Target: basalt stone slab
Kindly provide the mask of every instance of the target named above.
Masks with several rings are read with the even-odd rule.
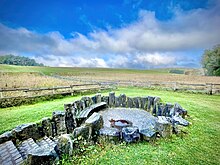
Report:
[[[154,100],[154,102],[152,114],[155,115],[158,113],[158,106],[160,103],[160,98],[159,97],[155,97]]]
[[[166,103],[166,104],[163,110],[162,116],[165,116],[170,117],[170,112],[173,106],[171,103]]]
[[[98,93],[95,95],[97,103],[100,103],[101,101],[101,95],[102,94]]]
[[[83,126],[77,127],[75,128],[73,134],[74,138],[83,137],[81,138],[89,141],[91,138],[92,134],[92,130],[91,126],[85,125],[81,125]]]
[[[120,94],[119,99],[120,108],[121,107],[126,107],[126,104],[127,98],[125,94]]]
[[[165,106],[161,103],[157,105],[159,106],[157,107],[158,109],[156,113],[156,116],[162,116],[164,107]]]
[[[85,104],[85,107],[88,107],[92,105],[93,103],[92,99],[90,97],[86,96],[84,98],[83,96],[81,100],[84,100]]]
[[[29,138],[38,139],[42,136],[39,133],[38,128],[36,123],[30,123],[26,124],[23,124],[18,126],[12,130],[12,134],[17,140],[22,141],[27,139]]]
[[[85,124],[91,126],[93,131],[98,132],[99,132],[100,129],[103,128],[103,118],[100,114],[95,112],[95,113],[92,114],[85,122]]]
[[[113,128],[105,127],[99,130],[100,140],[99,138],[100,142],[104,141],[107,142],[116,143],[120,141],[121,134],[119,130],[117,128]]]
[[[141,100],[141,108],[146,110],[147,108],[148,98],[146,97],[142,97]]]
[[[74,107],[76,111],[76,115],[77,114],[82,110],[81,105],[81,104],[80,100],[76,100],[73,104]]]
[[[109,107],[114,107],[115,105],[115,92],[110,92],[109,95]]]
[[[65,154],[72,155],[73,153],[73,139],[74,139],[73,135],[69,134],[64,134],[58,137],[57,145],[59,150],[59,151],[61,155]]]
[[[128,143],[133,142],[138,142],[136,141],[140,140],[140,136],[138,127],[125,127],[123,128],[122,129],[122,137],[124,141]]]
[[[175,115],[175,116],[172,117],[173,122],[176,124],[183,125],[184,126],[188,126],[189,124],[189,122],[188,121],[184,119],[180,116]]]
[[[75,116],[76,118],[75,109],[72,105],[73,104],[64,104],[65,116],[65,122],[67,130],[67,133],[72,133],[75,127],[77,126]]]
[[[115,107],[120,107],[119,98],[120,97],[115,97]]]
[[[91,98],[93,102],[93,104],[96,104],[97,103],[96,96],[92,96]]]
[[[127,97],[127,107],[129,108],[133,108],[134,107],[133,98]]]
[[[135,97],[133,98],[134,108],[141,108],[141,98],[139,97]]]
[[[12,140],[13,136],[12,137],[12,132],[10,131],[8,131],[0,135],[0,144],[4,143],[4,142]]]
[[[41,148],[36,148],[38,149],[34,149],[30,150],[28,156],[27,161],[27,165],[48,165],[53,164],[56,158],[56,157],[52,151],[49,150],[51,149]]]
[[[154,103],[154,97],[148,96],[148,103],[147,110],[148,112],[152,112]]]
[[[172,132],[172,126],[170,122],[165,118],[167,117],[162,116],[158,116],[158,120],[156,124],[156,129],[162,137],[170,137]]]
[[[54,113],[53,111],[52,117],[52,121],[54,121],[55,125],[55,134],[58,135],[64,134],[68,132],[67,131],[65,123],[65,112],[61,111],[55,111]]]
[[[101,99],[101,101],[107,103],[105,104],[109,105],[109,96],[102,96]]]
[[[141,137],[143,140],[150,141],[155,139],[156,137],[156,131],[155,130],[151,128],[146,128],[148,129],[144,129],[140,130]]]
[[[7,142],[0,144],[0,164],[3,165],[20,165],[24,163],[24,162],[21,155],[18,151],[16,147],[14,145],[12,141],[7,141]]]
[[[85,101],[84,100],[80,100],[80,104],[81,110],[85,109],[86,108]]]
[[[178,103],[175,103],[173,108],[174,110],[173,114],[170,115],[172,116],[177,114],[180,115],[181,115],[184,119],[187,114],[187,110],[183,109]]]

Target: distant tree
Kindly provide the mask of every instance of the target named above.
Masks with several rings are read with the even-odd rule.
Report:
[[[220,44],[213,47],[213,48],[209,50],[205,50],[205,51],[202,58],[202,65],[205,70],[205,74],[211,76],[220,76]]]
[[[27,66],[43,66],[43,64],[39,63],[41,64],[37,63],[34,59],[31,59],[27,57],[18,56],[10,55],[3,55],[5,56],[0,56],[0,64],[16,65]]]

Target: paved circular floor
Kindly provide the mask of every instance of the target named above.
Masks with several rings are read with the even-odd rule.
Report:
[[[109,120],[114,119],[114,120],[118,120],[122,119],[131,121],[133,124],[133,126],[137,126],[139,129],[140,130],[151,128],[154,128],[156,123],[156,118],[153,116],[148,112],[144,110],[132,108],[109,108],[99,112],[103,117],[104,123],[104,127],[110,127],[110,123]]]

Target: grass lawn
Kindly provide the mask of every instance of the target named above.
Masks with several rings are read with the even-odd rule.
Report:
[[[161,139],[155,143],[152,144],[144,142],[126,145],[125,144],[117,145],[107,145],[103,147],[96,146],[92,146],[82,155],[78,155],[70,160],[68,161],[64,159],[63,164],[181,164],[220,164],[220,96],[214,96],[198,94],[181,93],[169,91],[149,90],[141,88],[119,88],[116,92],[116,96],[123,92],[128,96],[160,96],[163,102],[169,102],[173,103],[177,102],[181,104],[183,108],[187,109],[190,116],[188,120],[193,124],[187,128],[188,133],[182,137],[173,135],[171,139]],[[37,121],[46,116],[51,116],[51,113],[55,110],[63,109],[63,103],[67,103],[80,97],[69,98],[69,97],[65,99],[39,103],[32,105],[0,109],[0,132],[10,129],[19,124]]]

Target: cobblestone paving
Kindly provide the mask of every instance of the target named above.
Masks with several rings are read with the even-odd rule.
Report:
[[[12,141],[7,141],[9,142],[6,142],[2,144],[0,144],[0,165],[19,165],[23,163],[23,160],[21,155],[15,146]]]

